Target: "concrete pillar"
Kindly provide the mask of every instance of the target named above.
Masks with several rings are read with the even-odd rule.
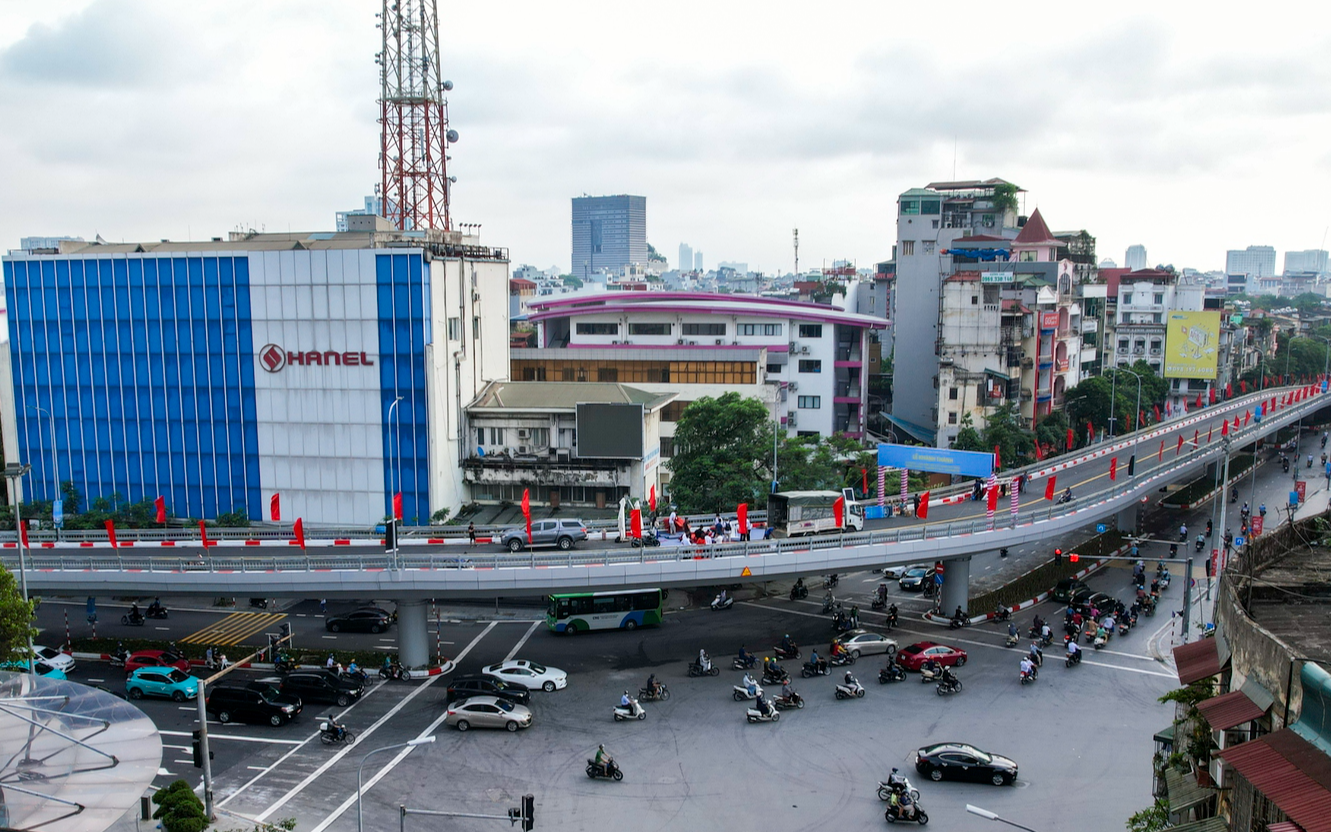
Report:
[[[1116,525],[1119,530],[1128,534],[1136,534],[1138,530],[1139,510],[1141,505],[1140,501],[1128,506],[1119,511],[1116,517]]]
[[[399,659],[404,668],[424,668],[430,663],[430,654],[428,632],[427,605],[423,600],[397,601]]]
[[[941,597],[941,613],[949,617],[959,606],[970,614],[977,612],[968,610],[968,602],[970,567],[970,555],[943,561],[945,569]]]

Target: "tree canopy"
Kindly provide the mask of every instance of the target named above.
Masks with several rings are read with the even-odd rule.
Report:
[[[1115,369],[1109,368],[1105,375],[1088,378],[1066,392],[1067,412],[1079,444],[1085,442],[1083,426],[1089,422],[1098,430],[1108,429],[1111,412],[1111,391],[1114,405],[1112,409],[1116,418],[1115,433],[1120,434],[1134,430],[1137,425],[1138,384],[1129,372],[1121,372],[1115,382]],[[1169,382],[1157,375],[1147,362],[1139,360],[1127,369],[1141,377],[1140,403],[1148,424],[1153,421],[1154,407],[1164,402],[1169,393]]]
[[[774,428],[767,408],[758,400],[729,391],[718,398],[705,396],[690,403],[679,417],[674,438],[674,453],[670,463],[673,474],[670,485],[672,501],[684,512],[728,511],[741,502],[755,503],[764,490],[764,480],[770,480],[770,460]]]
[[[25,603],[22,599],[20,588],[14,574],[6,569],[0,569],[0,661],[8,661],[18,659],[17,648],[25,647],[29,638],[35,637],[37,632],[32,623],[34,618],[34,604],[30,601]]]

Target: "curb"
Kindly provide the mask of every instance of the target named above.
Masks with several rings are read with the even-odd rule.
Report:
[[[412,680],[423,679],[450,673],[455,669],[455,664],[452,660],[448,660],[442,665],[433,666],[419,670],[406,670],[407,678]],[[110,654],[75,652],[68,654],[77,660],[110,662]],[[275,665],[270,662],[254,662],[232,665],[244,669],[263,671],[275,671]],[[198,660],[191,660],[191,667],[203,667],[204,663]]]

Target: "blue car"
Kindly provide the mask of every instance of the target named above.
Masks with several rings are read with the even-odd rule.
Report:
[[[140,699],[147,696],[167,698],[180,702],[197,697],[200,680],[176,668],[166,667],[144,667],[134,671],[126,681],[126,690],[130,699]]]
[[[38,658],[35,662],[35,669],[38,675],[47,678],[59,680],[64,680],[69,677],[61,670],[48,664]],[[24,661],[9,661],[0,663],[0,670],[24,673],[28,672],[28,663]]]

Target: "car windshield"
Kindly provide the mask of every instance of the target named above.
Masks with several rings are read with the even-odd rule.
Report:
[[[163,652],[160,656],[160,661],[164,664],[173,664],[176,662],[181,660],[181,657],[169,652]]]
[[[36,653],[40,656],[48,659],[55,658],[60,655],[58,652],[48,647],[44,647],[36,650]]]
[[[538,674],[544,674],[548,669],[544,666],[534,662],[529,662],[528,667],[534,672]]]
[[[975,748],[970,748],[969,752],[981,763],[987,764],[992,762],[992,757],[987,753]]]
[[[179,683],[187,681],[190,678],[188,674],[178,669],[173,669],[168,677],[172,682]]]
[[[903,648],[901,652],[907,654],[915,654],[921,652],[923,648],[918,645],[913,645]]]
[[[495,701],[495,705],[506,712],[511,712],[514,708],[513,704],[505,700],[500,699]]]
[[[925,573],[925,569],[911,569],[907,574],[908,577],[921,577]]]

